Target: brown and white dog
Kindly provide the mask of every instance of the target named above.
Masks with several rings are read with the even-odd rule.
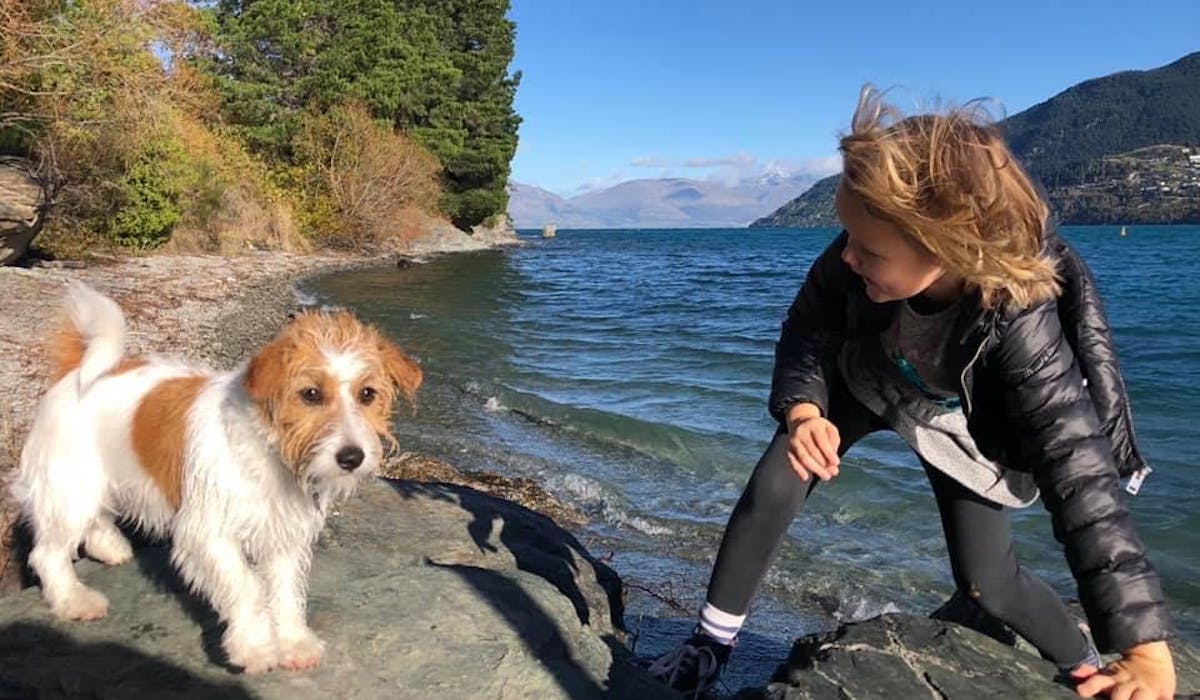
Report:
[[[344,311],[301,313],[255,356],[233,371],[223,373],[174,361],[123,358],[125,318],[115,302],[78,282],[68,288],[66,321],[50,342],[51,380],[24,448],[12,488],[35,535],[30,560],[51,610],[61,618],[87,620],[107,615],[107,597],[81,583],[71,563],[81,544],[88,555],[111,566],[129,561],[133,551],[114,523],[124,520],[151,534],[172,538],[172,562],[191,587],[209,600],[227,626],[221,642],[230,662],[250,673],[312,667],[320,661],[324,645],[306,624],[306,586],[312,546],[333,502],[377,471],[383,455],[382,437],[395,444],[388,428],[393,400],[401,393],[411,402],[423,376],[418,365],[373,328]]]

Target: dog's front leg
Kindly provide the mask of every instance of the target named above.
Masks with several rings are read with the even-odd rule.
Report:
[[[298,670],[314,667],[320,662],[324,649],[324,644],[306,624],[306,584],[312,549],[306,545],[299,545],[292,550],[274,554],[265,561],[262,569],[268,586],[269,606],[275,625],[280,654],[280,666],[287,669]]]
[[[279,661],[278,648],[268,610],[264,586],[249,564],[237,540],[224,534],[180,528],[176,531],[172,555],[173,562],[190,586],[207,597],[226,626],[221,643],[231,664],[242,667],[247,674],[266,672],[277,666]]]

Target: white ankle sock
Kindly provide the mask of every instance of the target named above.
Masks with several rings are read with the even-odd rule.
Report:
[[[700,613],[700,627],[705,633],[723,644],[728,645],[732,644],[745,620],[747,615],[734,615],[726,612],[706,602]]]

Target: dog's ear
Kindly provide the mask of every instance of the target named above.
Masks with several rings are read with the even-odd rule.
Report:
[[[244,388],[250,398],[264,409],[269,417],[273,416],[276,405],[283,390],[286,379],[288,353],[291,343],[285,338],[280,337],[273,340],[261,349],[249,362],[243,383]]]
[[[405,397],[410,405],[415,409],[416,403],[416,393],[423,380],[423,373],[418,363],[390,341],[383,339],[380,343],[380,351],[385,372],[392,383]]]

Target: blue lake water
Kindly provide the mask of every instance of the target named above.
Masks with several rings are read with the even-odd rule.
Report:
[[[396,433],[406,448],[427,452],[462,467],[532,477],[557,496],[580,507],[592,521],[578,536],[594,553],[606,555],[629,585],[629,626],[651,617],[646,637],[689,630],[726,519],[774,426],[764,409],[779,324],[810,264],[837,230],[564,230],[548,241],[530,235],[519,249],[439,257],[423,265],[339,273],[304,283],[322,303],[348,306],[382,326],[423,363],[427,376],[416,418],[400,420]],[[1156,470],[1131,505],[1184,636],[1200,641],[1200,273],[1195,268],[1200,227],[1131,227],[1123,238],[1116,227],[1068,227],[1063,231],[1091,264],[1109,312],[1129,388],[1142,449]],[[753,609],[747,632],[780,645],[799,634],[890,610],[928,612],[953,591],[938,517],[920,466],[900,439],[877,433],[850,451],[838,480],[817,490],[801,514]],[[1073,580],[1040,504],[1013,515],[1019,555],[1024,564],[1066,596],[1074,596]],[[680,618],[663,632],[662,617]]]

